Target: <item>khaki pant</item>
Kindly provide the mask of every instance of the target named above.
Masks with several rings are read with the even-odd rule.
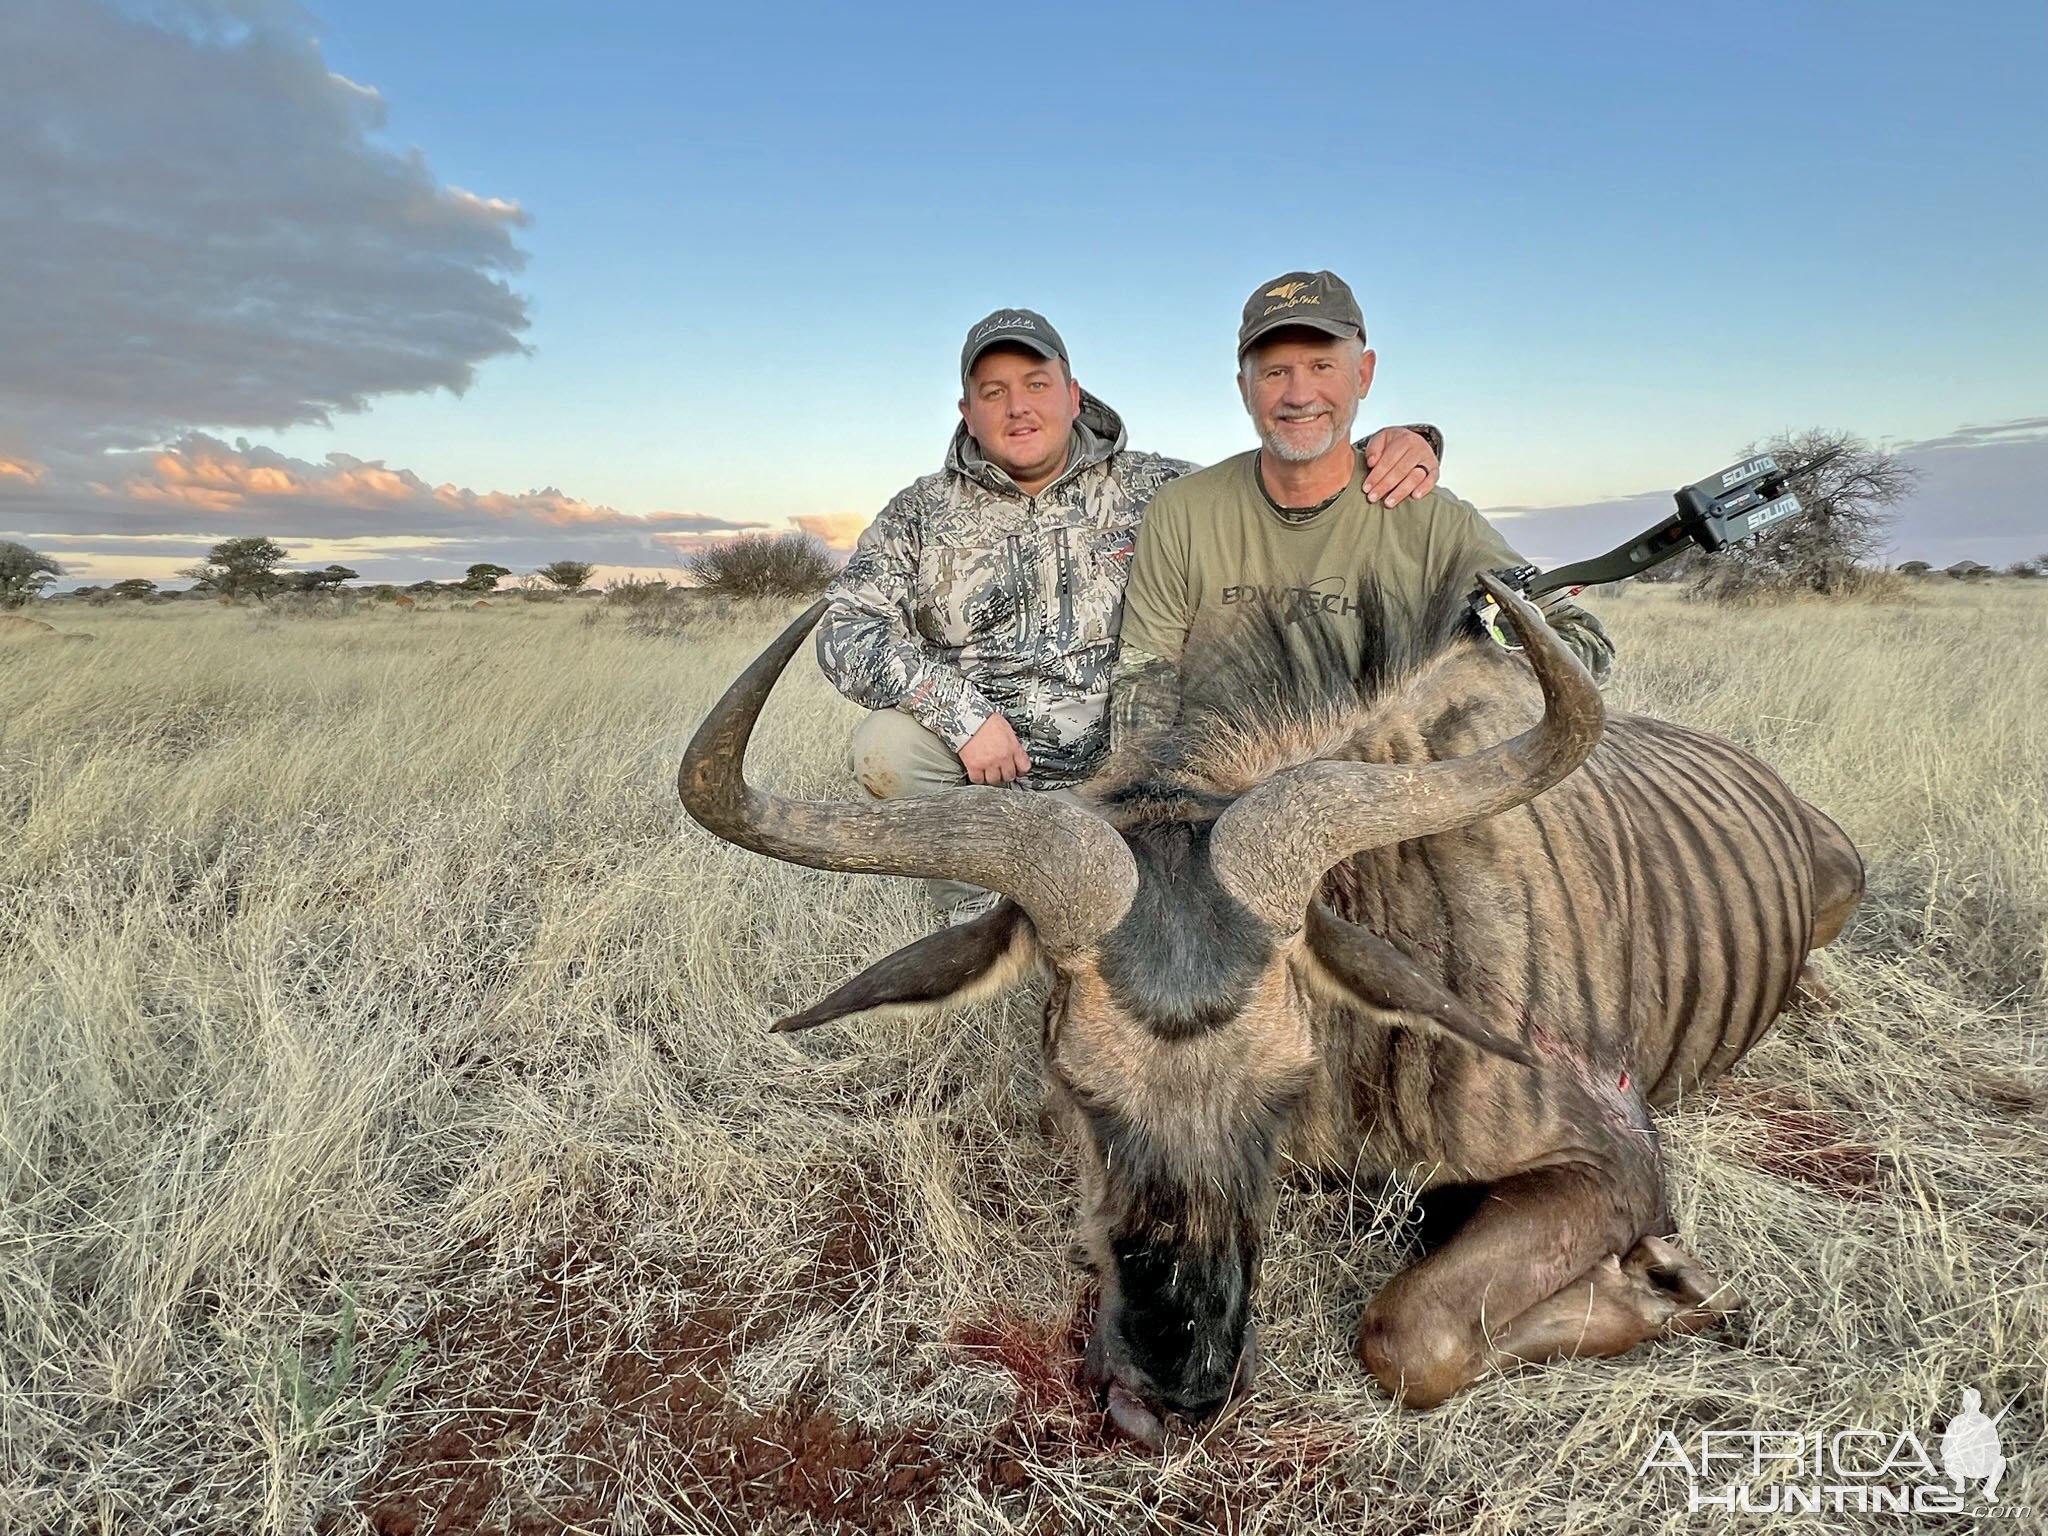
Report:
[[[852,733],[849,745],[849,767],[869,796],[882,800],[935,794],[967,784],[965,768],[946,742],[899,709],[870,712]],[[956,907],[987,894],[979,887],[956,880],[925,880],[927,895],[942,918],[951,915]],[[1072,799],[1072,790],[1063,788],[1034,790],[1028,778],[1008,786],[1018,792],[1051,794]]]

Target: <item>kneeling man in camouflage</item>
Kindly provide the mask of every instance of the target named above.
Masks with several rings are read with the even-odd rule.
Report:
[[[1107,709],[1127,572],[1145,508],[1160,488],[1197,469],[1192,463],[1127,448],[1122,419],[1074,381],[1066,345],[1042,315],[1005,308],[972,327],[961,353],[961,415],[942,469],[904,488],[877,516],[832,588],[817,642],[820,667],[841,693],[872,712],[853,732],[850,764],[861,785],[876,799],[930,794],[965,783],[1013,786],[1020,792],[1064,793],[1095,771],[1109,746]],[[1379,508],[1432,489],[1442,444],[1433,427],[1386,428],[1345,456],[1359,461],[1358,494]],[[979,914],[995,898],[957,882],[932,881],[927,887],[942,916],[955,923]]]

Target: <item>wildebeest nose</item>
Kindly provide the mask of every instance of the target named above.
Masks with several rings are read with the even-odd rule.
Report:
[[[1258,1363],[1257,1329],[1255,1323],[1247,1322],[1239,1351],[1229,1375],[1221,1378],[1211,1377],[1189,1384],[1190,1390],[1172,1405],[1178,1415],[1191,1421],[1204,1422],[1219,1412],[1231,1401],[1250,1392]]]
[[[1113,1375],[1108,1383],[1104,1402],[1109,1418],[1123,1434],[1153,1450],[1163,1449],[1169,1428],[1197,1433],[1233,1400],[1250,1392],[1258,1360],[1256,1329],[1249,1326],[1231,1375],[1213,1386],[1205,1382],[1193,1392],[1168,1393],[1160,1402],[1150,1402]]]
[[[1214,1418],[1229,1402],[1231,1394],[1227,1391],[1198,1400],[1181,1401],[1173,1409],[1173,1417],[1191,1428],[1197,1428]]]

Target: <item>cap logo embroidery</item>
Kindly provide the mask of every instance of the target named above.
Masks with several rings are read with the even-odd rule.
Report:
[[[1266,292],[1265,297],[1289,300],[1309,285],[1301,280],[1279,284]]]
[[[1038,327],[1029,319],[1020,315],[1006,315],[993,318],[977,329],[975,336],[977,340],[999,330],[1024,330],[1035,331]]]

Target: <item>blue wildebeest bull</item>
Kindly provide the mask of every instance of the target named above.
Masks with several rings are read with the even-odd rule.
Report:
[[[1280,1162],[1412,1178],[1439,1240],[1371,1300],[1357,1329],[1357,1353],[1385,1388],[1416,1408],[1436,1405],[1484,1374],[1562,1357],[1617,1355],[1648,1339],[1701,1329],[1737,1299],[1672,1240],[1650,1107],[1717,1077],[1757,1041],[1794,992],[1809,951],[1837,936],[1862,893],[1862,863],[1843,833],[1744,749],[1649,717],[1606,718],[1593,685],[1535,612],[1488,578],[1527,650],[1517,657],[1476,634],[1459,593],[1442,593],[1421,626],[1394,626],[1368,601],[1363,666],[1335,679],[1297,632],[1255,637],[1188,697],[1172,744],[1146,761],[1114,760],[1080,806],[994,787],[875,804],[794,802],[748,786],[741,767],[757,712],[821,609],[795,622],[738,680],[701,726],[681,766],[680,789],[690,813],[717,835],[764,854],[818,868],[968,879],[1009,897],[986,916],[898,950],[777,1028],[798,1029],[875,1007],[933,1006],[991,994],[1037,968],[1051,973],[1042,1044],[1049,1095],[1078,1150],[1084,1247],[1103,1288],[1087,1369],[1119,1426],[1156,1445],[1167,1414],[1206,1417],[1249,1379],[1254,1283]]]

